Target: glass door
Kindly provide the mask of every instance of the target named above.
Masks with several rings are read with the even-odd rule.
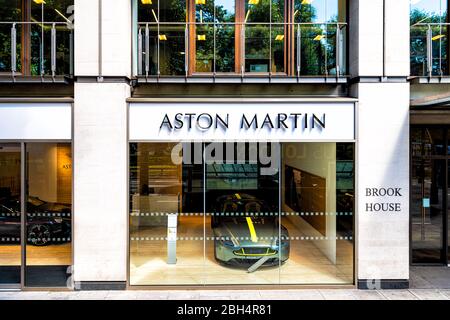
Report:
[[[25,257],[25,287],[70,287],[69,279],[71,272],[72,259],[71,242],[72,216],[72,155],[70,143],[34,143],[26,145],[26,174],[25,207],[26,219],[25,228],[27,236],[24,253]]]
[[[444,160],[419,160],[413,162],[411,211],[412,209],[412,237],[413,263],[441,263],[444,257],[443,236],[443,231],[444,206],[445,178],[446,172]]]
[[[416,127],[411,130],[412,157],[411,164],[411,232],[412,264],[448,264],[448,246],[450,242],[448,237],[449,215],[448,210],[449,200],[449,154],[448,131],[446,127]]]
[[[20,286],[21,280],[21,208],[20,204],[21,190],[21,148],[20,144],[0,144],[0,287],[5,286]]]

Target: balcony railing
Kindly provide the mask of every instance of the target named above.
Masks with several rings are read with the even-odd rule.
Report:
[[[137,74],[145,79],[167,77],[208,77],[212,78],[223,77],[281,77],[290,78],[313,77],[344,77],[347,73],[347,23],[341,23],[178,23],[161,23],[139,22],[137,33]]]
[[[65,22],[0,22],[0,40],[2,44],[0,48],[0,76],[11,76],[14,78],[22,76],[46,77],[69,76],[73,75],[73,25]]]
[[[428,77],[435,77],[450,76],[449,67],[449,44],[448,40],[450,23],[418,23],[411,26],[411,76]]]

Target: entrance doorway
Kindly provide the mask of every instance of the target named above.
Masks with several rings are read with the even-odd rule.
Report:
[[[0,143],[0,287],[13,288],[29,288],[70,287],[70,280],[72,260],[72,152],[70,143]]]
[[[450,261],[449,249],[450,241],[449,233],[450,219],[449,209],[450,199],[450,186],[449,182],[450,166],[450,126],[418,126],[412,128],[411,133],[411,246],[411,259],[413,264],[427,264],[448,265]]]

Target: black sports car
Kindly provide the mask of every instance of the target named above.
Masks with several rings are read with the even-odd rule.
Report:
[[[26,220],[27,224],[27,243],[36,246],[43,246],[55,243],[62,243],[70,241],[71,233],[71,206],[65,204],[45,202],[38,198],[34,197],[29,197],[26,206],[27,216]],[[19,243],[21,235],[21,224],[20,203],[19,199],[9,199],[0,201],[0,244],[4,244]]]

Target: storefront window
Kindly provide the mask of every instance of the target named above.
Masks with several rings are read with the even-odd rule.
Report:
[[[354,151],[353,144],[325,143],[130,143],[130,284],[138,286],[148,285],[311,284],[353,284],[353,264]]]

